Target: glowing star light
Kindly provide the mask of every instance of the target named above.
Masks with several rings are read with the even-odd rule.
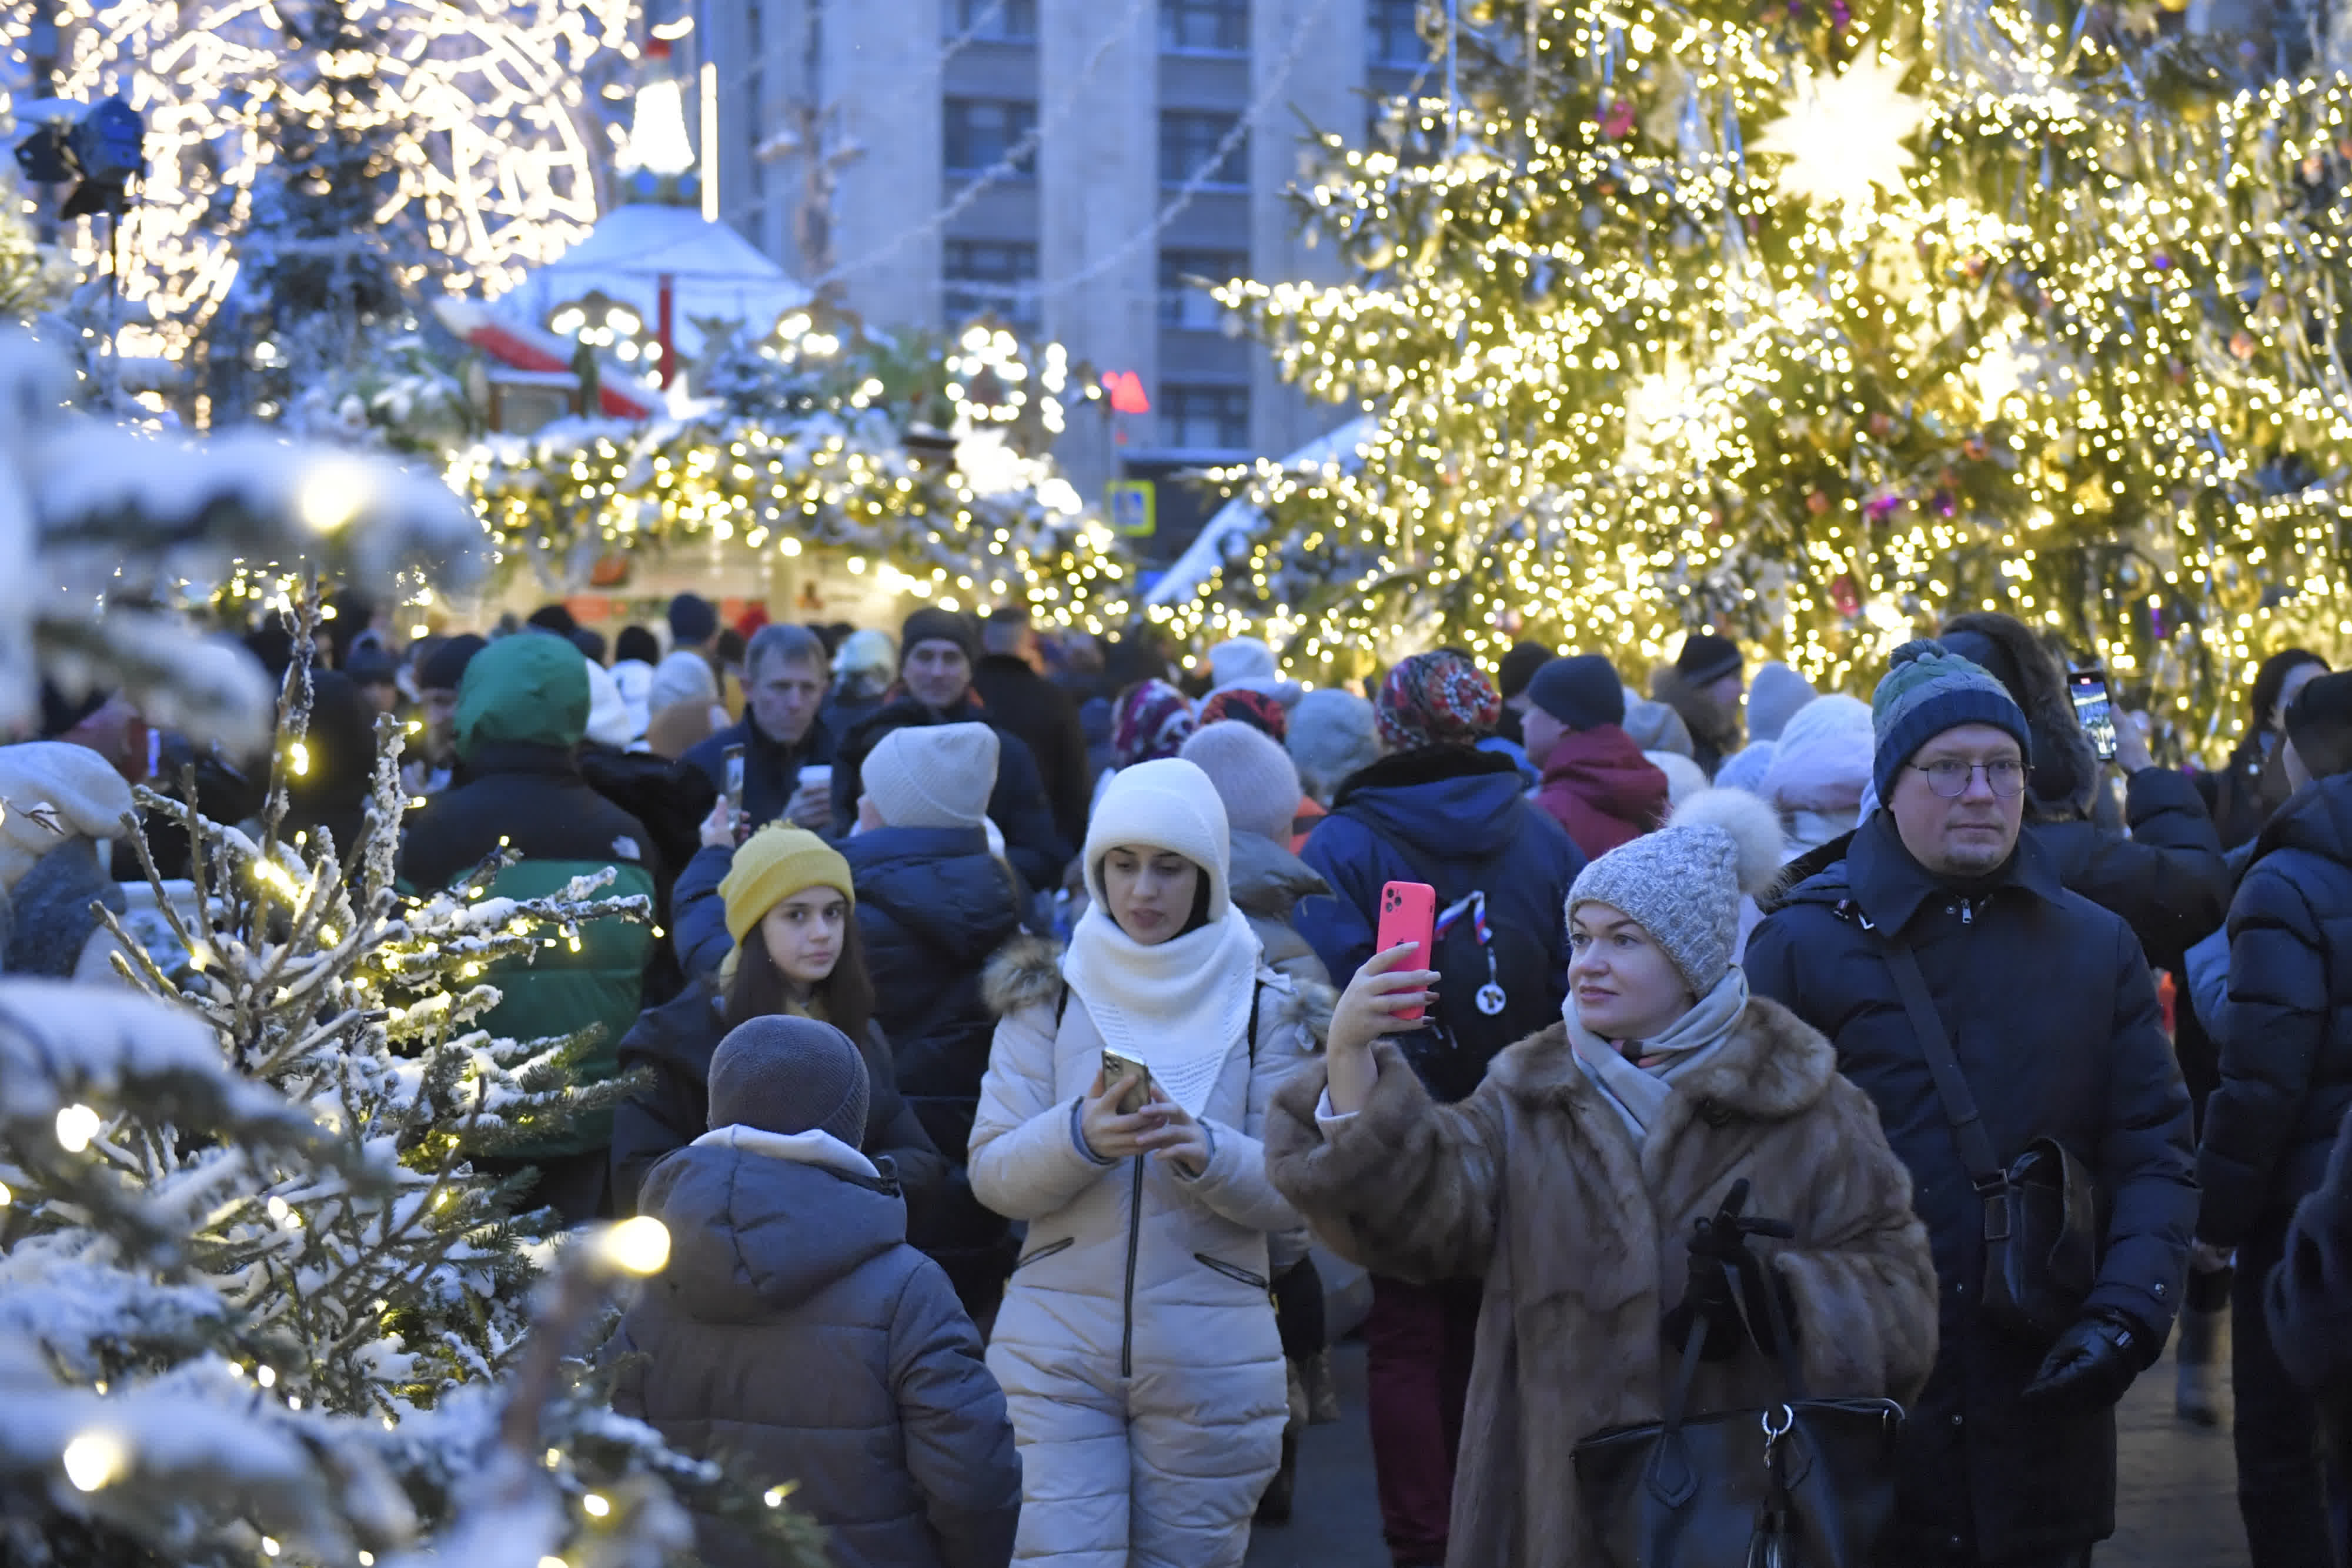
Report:
[[[1881,56],[1855,58],[1841,76],[1824,79],[1800,65],[1788,114],[1764,128],[1755,145],[1757,150],[1786,157],[1778,177],[1782,192],[1816,206],[1870,207],[1875,187],[1891,192],[1901,189],[1916,157],[1901,141],[1915,132],[1929,110],[1926,102],[1899,91],[1907,67]]]

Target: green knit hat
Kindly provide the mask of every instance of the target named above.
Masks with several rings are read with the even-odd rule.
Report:
[[[2025,761],[2032,761],[2031,732],[2025,715],[2004,685],[1980,666],[1930,640],[1916,640],[1896,649],[1889,671],[1875,689],[1872,705],[1874,751],[1873,770],[1875,793],[1882,803],[1891,800],[1898,772],[1923,746],[1943,732],[1968,724],[1983,724],[2000,729],[2017,740]]]

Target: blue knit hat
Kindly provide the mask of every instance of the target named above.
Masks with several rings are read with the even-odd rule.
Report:
[[[1968,724],[1983,724],[2000,729],[2017,740],[2023,759],[2030,765],[2032,757],[2030,729],[2025,715],[2005,686],[1984,668],[1924,638],[1898,647],[1873,697],[1874,782],[1878,800],[1891,801],[1899,771],[1927,741],[1948,730]]]

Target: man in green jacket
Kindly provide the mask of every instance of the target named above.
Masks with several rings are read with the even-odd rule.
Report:
[[[615,879],[599,896],[654,895],[654,842],[641,822],[590,789],[575,760],[592,704],[584,659],[576,646],[561,638],[527,632],[492,643],[470,662],[459,689],[455,731],[462,781],[410,814],[402,856],[402,882],[415,890],[446,888],[505,843],[522,858],[495,876],[483,894],[527,899],[552,894],[573,878],[612,868]],[[617,1075],[616,1044],[640,1011],[643,972],[654,941],[646,923],[608,917],[583,924],[577,951],[562,940],[527,958],[505,959],[484,973],[504,998],[480,1024],[494,1035],[526,1040],[567,1036],[593,1027],[602,1032],[574,1061],[578,1082],[593,1084]],[[538,1170],[535,1200],[577,1225],[609,1214],[606,1183],[612,1113],[604,1110],[540,1134],[525,1128],[504,1157],[476,1162],[489,1171]]]

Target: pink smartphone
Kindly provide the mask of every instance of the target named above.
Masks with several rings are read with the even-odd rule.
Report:
[[[1433,966],[1437,894],[1432,885],[1411,882],[1389,882],[1382,888],[1374,952],[1384,952],[1407,942],[1417,945],[1417,965],[1424,969]],[[1420,1021],[1426,1010],[1418,1007],[1393,1015],[1405,1021]]]

